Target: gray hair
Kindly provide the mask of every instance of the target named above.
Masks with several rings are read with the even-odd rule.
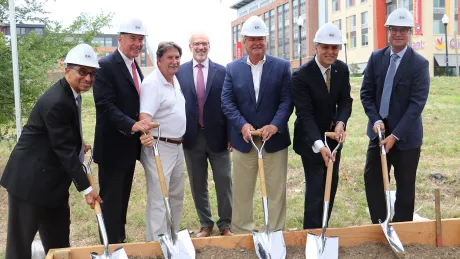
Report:
[[[156,55],[158,59],[162,58],[162,57],[167,50],[174,48],[178,50],[180,57],[182,54],[182,49],[177,43],[170,41],[166,41],[168,42],[160,42],[157,49],[156,54]]]

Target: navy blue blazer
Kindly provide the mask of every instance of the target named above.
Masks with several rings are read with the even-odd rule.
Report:
[[[272,136],[265,146],[266,152],[276,152],[289,146],[291,142],[288,125],[288,121],[293,110],[293,103],[291,95],[291,75],[290,64],[288,61],[271,56],[266,55],[266,61],[263,66],[263,70],[261,78],[258,100],[256,103],[253,79],[251,69],[247,62],[247,55],[228,64],[226,70],[226,75],[222,93],[222,109],[232,125],[230,132],[230,137],[232,146],[239,151],[246,153],[250,151],[252,146],[251,143],[246,143],[241,134],[242,127],[247,123],[251,124],[255,129],[259,129],[266,125],[273,124],[278,128],[278,133]]]
[[[209,60],[208,77],[207,75],[205,101],[203,111],[204,133],[207,145],[214,152],[220,152],[227,149],[228,140],[227,119],[222,111],[221,104],[221,96],[222,88],[225,76],[225,67]],[[178,80],[186,102],[186,114],[187,122],[183,145],[184,148],[191,148],[195,145],[198,128],[198,106],[196,94],[196,89],[193,74],[193,62],[190,61],[180,66],[180,68],[176,74]]]
[[[429,62],[410,47],[408,46],[395,74],[389,109],[388,122],[393,134],[400,140],[395,143],[397,147],[402,150],[406,150],[416,148],[422,146],[423,131],[421,114],[428,98],[430,82],[429,67]],[[382,119],[379,114],[380,104],[385,78],[390,62],[390,46],[373,52],[370,57],[366,67],[361,89],[361,101],[364,108],[365,112],[369,119],[367,129],[367,134],[371,140],[377,139],[377,135],[372,130],[373,124],[377,121]]]
[[[116,168],[121,170],[130,169],[135,163],[136,159],[139,159],[141,146],[139,133],[130,134],[132,127],[138,119],[140,107],[139,96],[132,77],[118,49],[109,55],[102,58],[99,62],[100,67],[97,71],[97,76],[94,83],[93,89],[93,93],[96,109],[96,122],[94,146],[94,161],[100,165],[111,168]],[[134,61],[141,80],[143,80],[143,75],[136,61]]]

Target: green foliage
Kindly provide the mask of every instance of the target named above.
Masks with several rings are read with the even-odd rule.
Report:
[[[85,13],[80,14],[69,27],[64,27],[58,22],[50,20],[46,17],[47,13],[42,6],[49,0],[26,0],[16,7],[16,17],[17,23],[30,23],[35,24],[39,23],[45,25],[44,34],[40,35],[34,32],[22,36],[18,38],[18,55],[21,101],[21,105],[23,118],[27,118],[30,111],[39,96],[48,88],[50,84],[47,79],[49,70],[58,69],[58,61],[63,59],[69,50],[77,44],[83,42],[90,44],[95,35],[100,34],[103,27],[109,27],[112,17],[112,13],[106,14],[102,11],[96,16],[91,16]],[[5,39],[0,32],[0,57],[2,61],[0,64],[0,80],[1,84],[0,91],[0,125],[12,125],[15,117],[14,108],[14,92],[11,49],[9,40]],[[0,20],[8,23],[9,11],[7,0],[0,0]]]

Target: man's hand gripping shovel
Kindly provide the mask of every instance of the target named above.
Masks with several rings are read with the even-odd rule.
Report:
[[[168,195],[168,191],[160,158],[159,153],[159,149],[158,147],[161,135],[161,131],[159,123],[155,123],[155,126],[152,128],[158,128],[158,135],[152,147],[154,152],[154,156],[156,165],[166,212],[167,223],[168,229],[167,233],[159,235],[161,248],[166,259],[195,259],[196,254],[190,235],[187,229],[184,229],[176,233],[174,228],[174,224],[171,211],[171,208]]]
[[[262,194],[262,202],[264,214],[264,230],[260,234],[257,230],[253,230],[253,237],[255,249],[257,254],[258,258],[263,259],[284,259],[286,256],[286,248],[283,235],[282,230],[277,230],[272,233],[270,231],[268,225],[269,216],[268,211],[268,203],[266,186],[263,162],[262,153],[263,148],[265,144],[265,140],[259,149],[254,142],[252,136],[260,136],[260,131],[250,131],[250,139],[252,144],[258,153],[258,161],[259,175]]]
[[[120,248],[115,249],[113,253],[110,253],[108,239],[106,230],[102,213],[101,208],[99,202],[95,199],[95,206],[94,210],[95,210],[98,223],[100,232],[102,237],[104,247],[104,251],[102,255],[98,255],[95,251],[90,253],[91,259],[129,259],[123,247],[118,247]],[[91,165],[93,158],[93,150],[90,144],[91,154],[90,158],[87,164],[82,164],[87,174],[88,179],[93,189],[95,189],[94,182],[92,177],[90,165]]]
[[[388,242],[395,253],[404,253],[404,248],[402,244],[393,227],[389,224],[391,212],[391,199],[390,192],[388,171],[386,153],[384,144],[381,147],[381,159],[383,180],[385,196],[386,202],[387,212],[385,220],[382,223],[379,219],[382,229]],[[380,142],[384,140],[384,136],[381,131],[380,126],[381,125],[377,125],[377,128]]]
[[[310,232],[307,235],[307,240],[306,244],[305,255],[307,259],[318,259],[322,258],[327,259],[338,259],[338,244],[339,242],[338,237],[326,237],[326,231],[327,227],[330,196],[332,178],[334,161],[330,158],[328,162],[325,188],[324,197],[323,209],[322,226],[322,232],[320,236],[316,236],[314,233]],[[324,138],[324,142],[326,147],[331,151],[327,143],[327,139],[328,137],[332,139],[334,138],[334,132],[326,132]],[[340,136],[339,142],[333,151],[332,149],[331,155],[334,156],[334,152],[336,152],[341,145],[342,141],[342,136]]]

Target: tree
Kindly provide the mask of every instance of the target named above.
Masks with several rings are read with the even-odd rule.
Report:
[[[56,68],[59,60],[63,60],[70,49],[79,43],[84,42],[90,44],[95,35],[100,34],[102,29],[106,27],[110,27],[112,17],[112,13],[106,14],[102,12],[94,17],[84,13],[78,16],[70,26],[65,28],[58,22],[49,20],[46,16],[48,13],[44,8],[44,4],[49,0],[23,0],[20,5],[16,7],[16,19],[17,23],[25,22],[30,23],[39,23],[45,25],[44,34],[40,35],[33,32],[18,38],[18,56],[22,113],[24,118],[27,118],[30,111],[39,96],[48,88],[50,84],[47,80],[48,72]],[[14,93],[11,50],[9,41],[0,33],[0,74],[0,125],[11,127],[14,123]],[[8,23],[9,11],[8,0],[0,0],[0,21],[4,23]]]

